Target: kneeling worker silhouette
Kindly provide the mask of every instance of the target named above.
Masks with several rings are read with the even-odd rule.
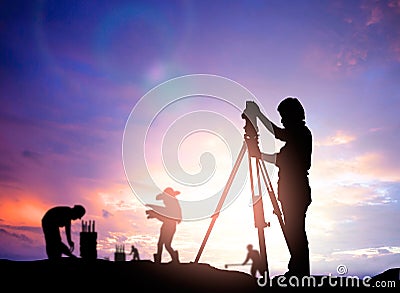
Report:
[[[152,218],[156,218],[162,222],[159,238],[157,246],[157,252],[154,256],[154,262],[159,263],[161,262],[163,247],[164,246],[170,255],[173,262],[179,262],[178,251],[173,249],[171,244],[174,235],[176,231],[176,227],[181,221],[182,217],[181,212],[181,208],[176,196],[181,193],[178,191],[174,191],[171,187],[167,187],[164,191],[156,196],[156,200],[161,200],[164,202],[164,206],[154,205],[149,204],[145,206],[151,207],[151,210],[147,210],[146,213],[148,219]]]
[[[42,219],[42,227],[44,235],[46,246],[46,252],[49,259],[54,260],[61,259],[63,254],[70,257],[76,257],[73,253],[74,247],[74,243],[71,237],[71,221],[79,219],[85,215],[86,211],[84,207],[80,205],[74,205],[73,207],[63,206],[57,206],[50,209],[46,212]],[[61,227],[65,227],[65,232],[69,247],[65,244],[62,241],[60,230]]]
[[[259,251],[254,249],[252,244],[248,244],[247,247],[248,252],[246,258],[242,264],[242,265],[246,265],[250,259],[252,261],[251,268],[250,273],[251,271],[251,275],[255,278],[258,277],[257,274],[262,275],[262,267],[261,259]]]

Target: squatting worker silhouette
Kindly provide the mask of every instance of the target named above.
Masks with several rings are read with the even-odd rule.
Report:
[[[173,237],[176,231],[176,226],[180,223],[182,218],[181,209],[179,202],[175,197],[181,193],[174,190],[170,187],[167,187],[164,191],[156,196],[156,200],[163,200],[164,206],[153,205],[151,204],[145,205],[152,209],[146,211],[147,217],[148,219],[152,218],[156,218],[162,222],[159,238],[157,246],[157,252],[154,256],[154,262],[159,263],[161,262],[163,247],[164,246],[170,255],[173,262],[179,262],[178,251],[172,248],[172,243]]]
[[[262,267],[261,258],[260,254],[258,250],[254,249],[252,244],[248,244],[247,247],[248,252],[246,258],[242,264],[242,265],[246,265],[250,259],[252,262],[250,271],[252,276],[255,278],[257,277],[257,273],[261,276],[263,272]]]
[[[305,112],[303,107],[298,99],[293,97],[288,97],[281,101],[277,109],[281,117],[281,122],[284,128],[280,128],[273,123],[262,113],[257,105],[253,103],[250,114],[256,115],[269,131],[274,134],[275,138],[285,142],[285,144],[277,154],[262,154],[262,159],[270,163],[274,163],[279,168],[278,175],[278,199],[281,204],[283,214],[288,245],[290,249],[291,255],[286,276],[306,276],[310,275],[309,250],[307,235],[305,229],[305,222],[307,209],[311,203],[311,190],[308,176],[311,165],[312,143],[312,134],[305,122]]]
[[[76,257],[73,253],[74,247],[74,243],[71,237],[71,221],[79,219],[84,216],[86,212],[85,208],[81,205],[74,205],[73,207],[65,206],[57,206],[50,209],[46,212],[41,221],[46,245],[46,251],[48,258],[54,260],[61,259],[63,254],[70,257]],[[65,232],[69,247],[65,244],[62,241],[60,230],[61,227],[65,227]]]

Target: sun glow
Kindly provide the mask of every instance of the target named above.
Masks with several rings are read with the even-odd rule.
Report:
[[[24,200],[18,201],[3,199],[1,205],[0,213],[2,218],[7,220],[7,224],[12,225],[23,225],[40,226],[40,220],[48,208],[44,203],[37,199],[37,196],[30,194],[23,194]]]

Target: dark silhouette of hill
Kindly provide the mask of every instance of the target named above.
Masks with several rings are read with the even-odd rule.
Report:
[[[28,290],[32,292],[49,291],[53,292],[70,290],[78,292],[111,289],[128,289],[134,291],[155,292],[259,292],[267,290],[271,286],[278,288],[285,286],[290,287],[297,286],[295,282],[290,283],[280,280],[278,284],[278,276],[274,277],[271,285],[260,286],[251,275],[241,272],[218,269],[207,264],[199,263],[156,263],[147,260],[137,261],[124,261],[116,262],[102,259],[86,260],[79,258],[62,258],[61,261],[40,260],[30,261],[22,261],[0,260],[0,274],[3,287],[12,292],[15,291]],[[358,285],[344,277],[332,280],[330,285],[327,276],[313,276],[313,282],[303,284],[303,287],[365,287],[361,281]],[[374,277],[368,282],[369,286],[394,287],[399,287],[399,268],[393,268]]]

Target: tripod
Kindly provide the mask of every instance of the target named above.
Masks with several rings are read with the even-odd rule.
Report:
[[[240,165],[247,150],[248,152],[248,161],[250,178],[250,182],[254,219],[254,224],[258,231],[258,235],[260,251],[260,255],[263,268],[262,269],[265,274],[268,284],[270,280],[265,239],[264,228],[271,225],[265,222],[261,184],[261,177],[265,185],[271,201],[273,209],[273,213],[277,216],[287,245],[290,251],[285,231],[285,226],[282,217],[282,213],[277,201],[265,163],[262,159],[258,143],[258,130],[256,116],[251,114],[251,105],[247,101],[245,110],[241,116],[246,122],[244,127],[245,131],[243,144],[224,189],[221,197],[217,205],[210,224],[197,255],[194,263],[198,263],[207,241],[220,212]],[[255,190],[254,180],[257,179],[258,190]],[[253,163],[255,164],[256,179],[253,173]]]

